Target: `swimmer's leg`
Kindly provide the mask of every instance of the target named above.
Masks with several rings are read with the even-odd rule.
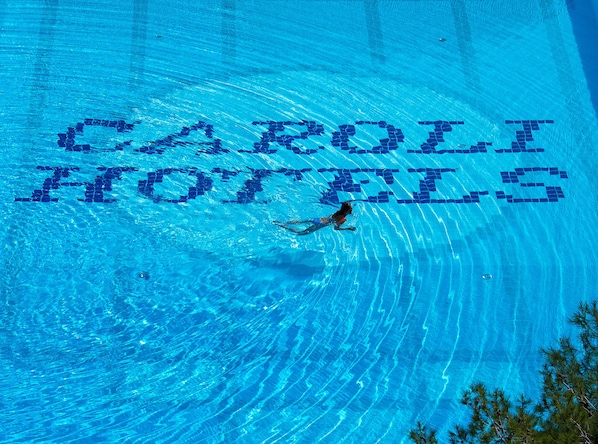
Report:
[[[294,233],[301,234],[301,233],[306,230],[300,230],[296,228],[289,227],[283,224],[280,224],[279,226]]]
[[[313,224],[306,228],[302,230],[293,227],[289,227],[287,224],[291,222],[283,223],[276,221],[272,221],[277,225],[298,235],[306,235],[314,232],[324,227],[326,225],[317,225]],[[310,223],[310,221],[302,221],[296,223]]]
[[[299,233],[301,230],[291,227],[288,226],[289,223],[293,223],[293,221],[290,221],[285,223],[278,221],[273,221],[274,224],[282,228],[286,229],[295,233]]]
[[[312,220],[291,220],[286,222],[282,222],[277,220],[274,220],[273,223],[280,226],[294,225],[297,224],[307,224],[307,223],[311,224],[312,222]]]
[[[296,231],[297,235],[306,235],[314,232],[324,227],[325,225],[320,224],[316,225],[317,224],[312,224],[312,225],[305,229],[300,231]]]

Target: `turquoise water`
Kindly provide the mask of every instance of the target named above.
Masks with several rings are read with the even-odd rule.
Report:
[[[590,4],[544,0],[528,2],[405,1],[187,2],[0,1],[2,173],[0,192],[3,250],[1,265],[1,387],[0,440],[15,442],[402,442],[417,420],[444,430],[467,417],[458,400],[469,384],[480,380],[513,393],[537,394],[542,348],[570,331],[566,320],[580,302],[595,298],[596,180],[593,170],[598,126],[586,75],[590,61],[581,58],[571,17]],[[324,230],[302,238],[273,225],[271,221],[331,215],[343,200],[353,200],[355,233]]]

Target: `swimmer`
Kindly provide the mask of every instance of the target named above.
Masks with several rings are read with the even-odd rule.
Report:
[[[343,228],[341,227],[346,221],[346,216],[352,213],[353,208],[350,202],[343,202],[340,209],[329,217],[320,218],[316,218],[308,220],[292,220],[285,223],[278,221],[273,221],[273,223],[279,226],[295,233],[298,235],[307,235],[327,226],[334,225],[334,230],[345,231],[355,231],[356,227],[352,226]],[[309,224],[311,225],[302,230],[297,228],[290,227],[289,225],[297,225],[299,224]]]

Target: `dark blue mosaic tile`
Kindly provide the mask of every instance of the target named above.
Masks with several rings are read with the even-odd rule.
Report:
[[[340,147],[343,150],[353,152],[357,152],[358,148],[355,146],[349,145],[349,137],[355,135],[355,125],[341,125],[338,132],[332,132],[332,140],[331,142],[332,146]],[[365,152],[365,150],[359,150],[359,152]]]
[[[319,124],[314,121],[303,120],[299,122],[283,121],[284,122],[271,121],[255,121],[251,123],[254,125],[264,125],[268,127],[267,131],[262,133],[261,140],[253,144],[254,150],[239,150],[239,152],[248,153],[254,153],[273,154],[279,150],[270,145],[275,143],[299,155],[310,155],[324,149],[324,146],[320,146],[316,149],[303,149],[293,145],[294,140],[303,139],[307,139],[311,136],[321,136],[324,132],[323,124]],[[300,126],[305,127],[306,131],[302,131],[299,135],[277,134],[284,131],[286,126]]]
[[[361,173],[374,174],[384,179],[385,183],[390,184],[394,183],[393,173],[398,172],[398,169],[353,168],[352,169],[320,168],[317,172],[330,172],[334,173],[334,179],[328,182],[329,188],[323,192],[320,198],[320,202],[327,204],[334,205],[341,203],[337,192],[341,191],[355,193],[359,193],[363,192],[361,185],[371,182],[368,180],[360,180],[359,183],[355,182],[352,174]],[[381,191],[375,196],[369,196],[358,200],[369,202],[389,202],[389,196],[393,194],[391,191]]]
[[[112,191],[112,180],[120,180],[123,172],[137,171],[137,168],[129,167],[113,167],[115,168],[98,167],[98,171],[104,171],[104,174],[96,177],[94,181],[85,183],[86,190],[85,191],[85,199],[77,199],[81,201],[111,203],[117,200],[113,198],[105,198],[103,193],[106,191]]]
[[[410,173],[424,173],[423,179],[419,181],[419,191],[412,192],[413,199],[398,199],[396,203],[404,204],[411,203],[428,204],[426,203],[439,204],[455,203],[460,204],[479,203],[479,195],[488,195],[489,191],[472,191],[467,195],[456,198],[440,199],[432,197],[430,193],[437,191],[437,185],[436,181],[442,179],[442,174],[449,172],[456,172],[456,170],[451,168],[410,168],[406,171]]]
[[[355,135],[356,130],[354,125],[339,125],[339,131],[332,132],[332,145],[338,147],[352,154],[386,154],[398,148],[398,144],[404,142],[404,136],[401,130],[393,126],[388,124],[384,121],[357,121],[355,125],[374,125],[387,130],[388,138],[379,139],[380,145],[374,146],[370,149],[360,148],[349,143],[349,137]]]
[[[436,148],[439,144],[444,142],[444,133],[452,131],[454,125],[461,125],[465,123],[461,121],[419,121],[419,125],[433,125],[434,129],[428,133],[428,139],[420,145],[421,150],[407,150],[408,153],[421,154],[442,154],[449,153],[455,154],[459,152],[456,150],[436,150]]]
[[[76,135],[82,135],[84,132],[84,126],[96,126],[116,128],[118,132],[130,131],[134,128],[134,124],[128,124],[122,120],[84,119],[84,122],[77,123],[74,127],[68,127],[66,133],[59,133],[57,143],[59,147],[64,148],[68,151],[88,153],[96,151],[113,151],[122,150],[122,147],[131,143],[131,141],[118,144],[115,148],[109,149],[96,150],[88,144],[79,144],[75,143]]]
[[[52,175],[43,180],[41,188],[33,191],[31,197],[25,198],[15,198],[15,201],[52,202],[57,202],[58,198],[51,197],[50,192],[52,190],[56,190],[63,186],[83,186],[84,182],[63,182],[62,180],[70,177],[70,173],[73,171],[79,171],[79,167],[60,167],[38,166],[36,169],[44,171],[52,171]]]
[[[517,168],[512,172],[500,172],[503,183],[517,183],[524,188],[544,188],[546,192],[546,198],[533,197],[529,198],[514,198],[513,195],[509,195],[502,191],[496,191],[496,197],[499,199],[505,199],[510,203],[518,203],[525,202],[529,203],[548,202],[555,202],[565,197],[561,187],[549,186],[544,182],[525,182],[521,180],[526,173],[548,173],[552,176],[559,175],[559,178],[567,178],[567,173],[556,168],[552,167],[527,167],[523,168]]]
[[[149,143],[145,146],[141,147],[134,151],[146,154],[163,154],[166,150],[166,148],[170,148],[178,146],[197,146],[198,148],[195,154],[198,155],[206,154],[211,155],[217,155],[230,152],[222,146],[222,140],[213,138],[214,130],[212,125],[203,121],[199,121],[189,127],[184,127],[177,133],[171,134],[161,139]],[[204,142],[191,142],[178,139],[181,139],[189,136],[196,131],[203,131],[204,135],[211,140]]]
[[[554,123],[552,120],[505,120],[505,124],[515,124],[522,125],[523,130],[517,130],[516,133],[515,141],[511,142],[511,149],[496,149],[495,153],[519,153],[526,152],[533,153],[544,152],[544,148],[528,148],[526,143],[534,141],[533,136],[533,131],[539,131],[541,123],[542,124]]]
[[[213,186],[213,180],[205,176],[203,172],[199,171],[195,168],[167,168],[153,172],[149,172],[146,180],[140,180],[138,183],[138,192],[153,200],[155,202],[183,203],[202,195],[211,190]],[[187,174],[196,178],[196,184],[188,189],[187,194],[173,199],[165,198],[159,195],[155,195],[154,190],[155,183],[161,183],[165,175],[169,175],[175,173]]]
[[[223,203],[238,203],[243,204],[256,202],[255,195],[258,192],[263,191],[262,180],[269,176],[274,172],[271,170],[255,169],[251,169],[252,177],[244,182],[244,184],[241,190],[237,192],[237,200],[224,200]]]

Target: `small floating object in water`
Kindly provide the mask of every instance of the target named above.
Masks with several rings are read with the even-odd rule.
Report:
[[[439,39],[440,42],[445,42],[446,40],[446,38],[442,37],[440,38]]]
[[[466,144],[460,143],[459,142],[458,147],[462,148],[466,147]]]
[[[143,271],[139,273],[138,276],[140,278],[146,279],[146,280],[150,278],[150,276],[149,272],[145,271]]]
[[[489,280],[493,278],[492,274],[483,274],[482,277],[482,279],[487,280]]]

